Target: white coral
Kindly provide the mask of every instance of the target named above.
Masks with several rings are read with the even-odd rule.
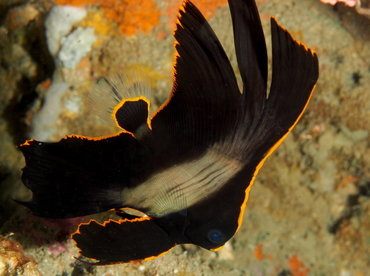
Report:
[[[47,44],[50,52],[54,57],[58,53],[60,46],[60,42],[61,38],[67,35],[72,29],[73,25],[81,20],[86,16],[87,12],[85,8],[81,8],[70,6],[54,6],[49,13],[45,21]]]
[[[66,37],[63,37],[61,41],[61,48],[58,54],[59,60],[63,63],[64,67],[73,69],[87,53],[91,50],[91,46],[96,40],[94,33],[94,28],[85,28],[79,27]]]
[[[53,81],[49,88],[47,89],[46,93],[45,100],[39,112],[33,117],[32,122],[32,131],[30,136],[35,139],[43,141],[51,141],[52,137],[55,132],[56,124],[57,119],[58,119],[62,109],[61,100],[62,97],[69,86],[69,84],[64,82],[57,82]]]

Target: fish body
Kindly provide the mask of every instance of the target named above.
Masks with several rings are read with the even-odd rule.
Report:
[[[187,0],[182,5],[174,34],[176,51],[174,69],[174,83],[170,97],[153,116],[149,118],[150,101],[144,96],[122,99],[113,111],[115,122],[124,130],[110,137],[93,138],[71,135],[56,143],[45,143],[31,139],[19,147],[27,160],[22,177],[23,183],[34,193],[31,202],[21,202],[37,216],[58,219],[87,215],[114,209],[123,218],[116,221],[110,220],[101,224],[93,220],[80,225],[73,237],[82,255],[95,264],[109,264],[152,259],[166,253],[177,244],[192,243],[210,250],[219,250],[240,228],[250,189],[257,174],[266,159],[280,144],[296,124],[308,104],[318,77],[318,61],[315,53],[294,38],[271,17],[273,76],[270,90],[267,94],[267,54],[264,36],[255,0],[228,0],[233,24],[235,48],[240,73],[243,83],[243,91],[239,90],[234,72],[220,42],[203,16],[193,4]],[[127,215],[121,211],[127,208],[139,210],[148,216]]]

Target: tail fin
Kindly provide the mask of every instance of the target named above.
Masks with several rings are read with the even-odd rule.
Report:
[[[113,208],[122,207],[121,192],[124,186],[128,185],[130,165],[133,156],[136,152],[136,141],[131,134],[123,132],[118,135],[102,139],[77,136],[69,136],[56,143],[45,143],[34,140],[30,140],[19,147],[26,159],[26,165],[23,169],[22,181],[33,193],[33,199],[28,202],[18,202],[31,209],[34,215],[46,218],[68,218],[86,215],[105,211]]]
[[[250,137],[251,142],[255,147],[256,151],[260,150],[268,155],[279,146],[279,145],[291,131],[301,117],[309,102],[314,88],[319,75],[317,55],[314,52],[303,44],[295,40],[289,33],[289,32],[279,25],[274,18],[271,18],[272,46],[273,69],[271,86],[269,95],[263,112],[264,116],[259,121],[259,125],[253,131],[253,136]],[[264,143],[258,142],[263,140]]]
[[[272,47],[272,79],[270,93],[266,94],[267,82],[267,54],[264,36],[255,1],[235,0],[229,2],[234,31],[235,47],[238,63],[244,87],[241,102],[245,109],[245,114],[241,117],[240,126],[246,126],[243,136],[244,150],[244,156],[248,161],[253,156],[268,156],[284,139],[300,118],[308,104],[318,77],[318,60],[316,54],[303,44],[297,41],[282,27],[278,24],[274,18],[271,19]]]
[[[303,44],[297,41],[290,35],[288,31],[279,25],[274,18],[271,18],[272,47],[273,67],[272,80],[267,110],[270,115],[274,115],[279,118],[279,123],[281,128],[292,128],[298,120],[306,107],[309,101],[318,78],[319,73],[317,56],[314,52]]]
[[[120,104],[115,107],[114,111],[114,116],[117,123],[120,127],[136,135],[138,131],[141,127],[148,127],[148,117],[150,106],[149,100],[142,96],[136,98],[123,100]]]

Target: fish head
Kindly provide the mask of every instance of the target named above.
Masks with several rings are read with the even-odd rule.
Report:
[[[239,228],[241,221],[239,217],[241,214],[240,204],[239,203],[242,199],[234,201],[235,205],[226,206],[227,201],[221,200],[223,192],[218,195],[214,195],[199,204],[189,208],[188,213],[189,226],[185,229],[184,234],[190,242],[208,250],[216,251],[222,248],[226,242],[232,238]]]

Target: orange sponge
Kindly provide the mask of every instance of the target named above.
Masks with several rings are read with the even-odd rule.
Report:
[[[125,0],[55,0],[56,3],[60,5],[86,6],[91,5],[99,5],[101,10],[105,13],[105,17],[118,23],[121,32],[126,35],[130,36],[140,32],[148,33],[152,27],[159,24],[160,11],[158,9],[155,3],[151,0],[139,0],[135,1]]]

